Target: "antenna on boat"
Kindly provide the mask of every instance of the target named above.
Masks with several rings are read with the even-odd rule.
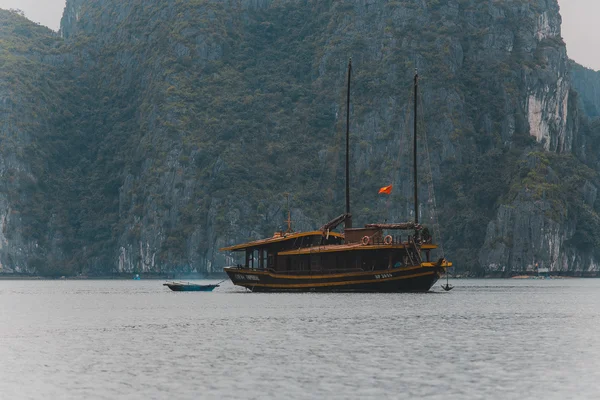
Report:
[[[289,204],[289,193],[284,193],[284,194],[286,197],[286,204],[288,217],[286,221],[285,221],[287,224],[287,229],[285,233],[291,233],[292,231],[291,224],[292,224],[290,207]]]
[[[349,131],[350,97],[350,90],[352,66],[352,58],[350,58],[348,65],[348,71],[347,94],[347,104],[346,127],[346,162],[345,166],[346,172],[346,213],[347,217],[345,220],[345,229],[352,228],[352,218],[350,212],[350,187],[349,180],[350,182],[349,169]]]
[[[418,196],[417,179],[417,125],[418,117],[417,119],[418,105],[418,71],[415,67],[414,86],[414,130],[413,153],[413,163],[414,193],[414,200],[415,222],[415,226],[418,226],[419,220]],[[416,230],[414,235],[418,235],[418,230]]]

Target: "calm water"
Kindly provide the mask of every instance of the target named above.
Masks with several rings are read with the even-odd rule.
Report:
[[[437,284],[431,294],[248,294],[228,283],[211,293],[172,293],[157,281],[0,281],[0,399],[196,399],[200,398],[287,399],[341,398],[483,399],[600,399],[600,280],[562,280],[460,280],[453,291],[445,294]]]

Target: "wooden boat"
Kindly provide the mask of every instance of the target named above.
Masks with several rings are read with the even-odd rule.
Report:
[[[168,282],[163,284],[163,286],[166,286],[173,291],[197,291],[208,292],[213,291],[217,287],[219,287],[219,284],[205,285],[201,285],[188,282]]]
[[[432,262],[432,252],[439,247],[433,243],[428,230],[419,224],[417,189],[417,112],[418,74],[414,77],[414,102],[415,106],[414,127],[414,222],[390,224],[368,224],[361,228],[353,228],[349,194],[349,124],[351,60],[348,67],[348,87],[346,145],[346,212],[323,226],[317,231],[296,233],[292,232],[288,206],[288,228],[286,232],[276,232],[273,237],[222,248],[221,251],[244,252],[244,263],[224,269],[233,283],[257,292],[305,291],[342,292],[427,292],[452,264],[443,257]],[[339,233],[332,231],[344,222],[344,233]],[[410,234],[390,234],[396,231],[409,231]]]

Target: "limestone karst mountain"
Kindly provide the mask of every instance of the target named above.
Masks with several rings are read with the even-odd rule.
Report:
[[[355,224],[376,220],[401,221],[411,218],[410,84],[414,68],[418,66],[423,88],[422,144],[427,141],[432,170],[423,159],[421,175],[433,180],[441,229],[445,250],[460,271],[525,271],[536,264],[563,271],[597,271],[600,243],[598,212],[598,126],[584,110],[573,77],[560,32],[560,15],[556,0],[509,1],[475,0],[326,1],[258,0],[209,1],[107,0],[68,0],[59,36],[10,12],[0,11],[0,126],[1,152],[0,217],[2,222],[0,260],[3,269],[48,274],[216,270],[232,261],[216,249],[231,243],[272,234],[284,222],[284,192],[292,192],[293,218],[297,229],[315,228],[343,211],[343,147],[345,65],[352,56],[355,74],[352,101],[352,204]],[[422,221],[431,221],[428,184],[422,184]],[[377,188],[393,182],[395,190],[389,199],[378,196]]]

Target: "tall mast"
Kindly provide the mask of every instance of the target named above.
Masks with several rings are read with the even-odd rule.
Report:
[[[417,116],[418,106],[417,108],[418,100],[418,72],[415,68],[414,85],[414,131],[413,154],[413,158],[414,166],[413,164],[414,173],[413,171],[414,185],[414,199],[415,221],[415,225],[418,225],[419,219],[418,197],[417,178],[417,123],[418,119]]]
[[[349,163],[349,130],[350,98],[350,86],[351,82],[352,62],[351,58],[349,59],[348,70],[347,95],[347,104],[346,127],[346,161],[345,165],[346,171],[346,211],[347,217],[345,221],[345,228],[352,228],[352,221],[350,213],[350,186]]]
[[[285,193],[284,195],[286,196],[286,204],[288,217],[286,221],[287,225],[287,229],[285,233],[290,233],[292,232],[291,223],[292,223],[291,218],[291,213],[289,203],[289,193]]]

